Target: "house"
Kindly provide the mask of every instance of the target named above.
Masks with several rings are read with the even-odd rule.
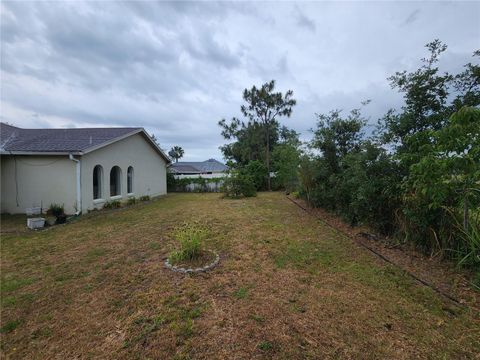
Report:
[[[229,168],[222,163],[214,159],[209,159],[202,162],[178,162],[170,164],[169,170],[173,173],[176,178],[194,178],[198,177],[209,178],[224,177]]]
[[[40,207],[47,209],[53,203],[64,205],[66,214],[72,214],[100,208],[107,202],[114,200],[124,201],[131,197],[147,195],[152,197],[166,194],[166,170],[170,160],[152,139],[143,128],[82,128],[60,129],[23,129],[0,122],[1,201],[1,213],[25,213],[27,208]]]

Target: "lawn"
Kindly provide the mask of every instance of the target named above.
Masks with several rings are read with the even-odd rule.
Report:
[[[26,358],[225,359],[275,358],[279,359],[350,358],[354,359],[393,358],[473,358],[480,353],[480,315],[472,310],[457,307],[441,298],[430,289],[419,285],[393,267],[385,265],[347,238],[327,227],[290,202],[280,193],[260,193],[255,199],[223,200],[218,194],[173,194],[153,202],[115,211],[105,211],[89,214],[69,224],[38,232],[11,230],[19,226],[18,218],[3,217],[1,244],[1,352],[12,358]],[[171,272],[164,267],[163,260],[175,246],[172,233],[180,223],[198,221],[211,229],[207,244],[221,255],[220,266],[205,274],[183,275]]]

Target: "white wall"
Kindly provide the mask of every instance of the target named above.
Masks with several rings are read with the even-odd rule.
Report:
[[[166,177],[166,162],[143,137],[140,133],[127,138],[100,149],[87,154],[81,157],[81,163],[82,211],[91,210],[95,208],[101,208],[106,201],[113,200],[110,196],[110,172],[113,166],[120,166],[122,175],[121,182],[121,196],[112,198],[122,201],[127,200],[129,196],[127,193],[127,170],[130,165],[134,168],[133,187],[133,192],[130,196],[140,197],[144,195],[155,196],[167,194]],[[102,200],[93,200],[93,170],[96,165],[101,165],[103,169]]]
[[[76,199],[75,179],[75,163],[67,158],[69,156],[20,156],[0,155],[1,169],[1,213],[25,213],[26,208],[37,207],[42,206],[45,210],[53,203],[64,204],[66,213],[71,214],[75,212]],[[16,172],[15,169],[15,159],[16,161]]]

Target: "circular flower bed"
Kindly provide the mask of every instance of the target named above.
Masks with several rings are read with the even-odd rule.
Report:
[[[189,273],[204,272],[213,269],[219,262],[220,258],[218,254],[212,251],[206,250],[202,250],[199,256],[193,260],[189,260],[179,261],[172,263],[168,257],[165,261],[165,266],[169,269],[175,272],[185,273]]]

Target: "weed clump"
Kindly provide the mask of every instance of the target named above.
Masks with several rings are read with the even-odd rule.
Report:
[[[121,202],[118,200],[114,200],[110,201],[107,201],[104,205],[103,207],[107,209],[111,209],[120,208],[121,206]]]
[[[196,260],[202,256],[204,240],[208,237],[208,231],[204,227],[192,224],[186,224],[176,230],[174,234],[175,239],[179,242],[179,249],[170,254],[169,259],[171,263],[176,263],[184,261],[192,261]]]

